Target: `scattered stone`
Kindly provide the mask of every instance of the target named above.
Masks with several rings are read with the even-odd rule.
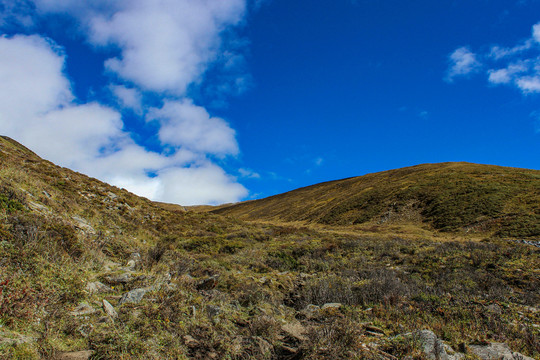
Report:
[[[103,308],[106,314],[112,319],[116,319],[118,316],[118,314],[114,308],[108,301],[104,299],[102,302],[103,304]]]
[[[210,318],[212,318],[220,314],[222,311],[220,307],[215,305],[207,305],[206,308],[207,313]]]
[[[299,341],[307,341],[308,339],[305,334],[307,333],[307,331],[305,327],[299,322],[295,322],[291,323],[288,323],[282,326],[281,328],[284,333],[289,336]]]
[[[90,294],[111,292],[114,290],[113,289],[106,285],[98,281],[94,282],[92,282],[87,284],[86,289]]]
[[[208,278],[207,278],[200,281],[196,284],[196,289],[199,290],[210,290],[215,288],[217,284],[217,282],[218,276],[213,276]]]
[[[123,269],[126,271],[133,271],[140,267],[141,261],[141,257],[139,253],[132,253],[126,265]]]
[[[92,234],[95,234],[96,232],[94,228],[84,219],[78,216],[72,216],[71,218],[76,222],[75,227],[78,228],[84,232]]]
[[[342,307],[342,304],[340,303],[327,303],[323,305],[321,309],[323,310],[332,309],[338,309]]]
[[[31,209],[38,212],[47,214],[51,212],[51,210],[47,207],[41,204],[31,201],[29,201],[28,204]]]
[[[319,306],[313,304],[309,304],[300,312],[309,319],[317,316],[321,310]]]
[[[428,359],[433,360],[458,360],[463,358],[465,356],[463,354],[455,353],[451,347],[443,343],[432,331],[428,330],[422,330],[414,333],[405,334],[402,336],[409,337],[413,337],[418,339],[422,347],[424,353]]]
[[[469,348],[471,352],[483,360],[513,360],[517,359],[524,360],[534,360],[533,358],[525,356],[519,353],[512,351],[506,344],[502,343],[492,343],[488,345],[470,345]]]
[[[199,346],[199,342],[191,336],[189,335],[184,335],[183,337],[185,345],[191,348],[195,348]]]
[[[279,346],[279,347],[282,353],[284,353],[289,356],[293,355],[293,356],[297,354],[299,349],[284,345],[283,344]]]
[[[21,344],[34,342],[36,339],[13,332],[4,331],[0,331],[0,345],[19,345]]]
[[[106,260],[104,263],[104,270],[107,271],[111,271],[115,269],[116,269],[121,266],[119,263],[113,262],[109,260]]]
[[[133,260],[129,260],[126,265],[125,268],[126,270],[130,271],[134,271],[136,269],[136,265],[137,265],[135,261]]]
[[[375,326],[370,325],[366,325],[365,328],[368,332],[380,334],[385,334],[385,331],[382,329]]]
[[[486,308],[489,312],[497,314],[501,314],[502,312],[502,308],[497,304],[492,304],[486,307]]]
[[[80,334],[84,337],[87,338],[93,330],[94,328],[95,327],[91,324],[83,324],[77,329]]]
[[[112,285],[127,284],[137,281],[146,279],[146,276],[142,275],[136,276],[134,276],[130,271],[118,274],[113,274],[105,276],[105,278],[106,282]]]
[[[42,192],[47,198],[51,198],[51,196],[47,191],[43,190]]]
[[[89,350],[84,350],[86,351],[68,352],[64,352],[59,354],[56,359],[59,360],[88,360],[94,352],[95,351]]]
[[[515,240],[515,242],[524,244],[533,246],[538,247],[540,248],[540,241],[525,240],[523,239],[521,240]]]
[[[121,305],[125,303],[139,303],[147,292],[151,290],[147,288],[140,288],[138,289],[132,290],[124,294],[120,300],[118,305]]]
[[[86,303],[81,303],[72,311],[68,313],[73,316],[78,316],[89,315],[94,313],[97,311],[93,307]]]

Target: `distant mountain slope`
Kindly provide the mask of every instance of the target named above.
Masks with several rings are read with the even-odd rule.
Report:
[[[304,221],[333,225],[344,225],[368,223],[429,223],[434,229],[449,231],[466,230],[495,231],[499,236],[540,237],[540,171],[496,166],[465,163],[442,163],[438,164],[426,164],[314,185],[264,199],[245,202],[214,210],[215,213],[231,215],[250,220]]]

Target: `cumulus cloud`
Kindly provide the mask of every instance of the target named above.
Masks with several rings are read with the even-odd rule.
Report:
[[[233,132],[223,120],[210,117],[203,109],[188,102],[168,104],[156,111],[168,115],[171,123],[194,122],[199,129],[194,133],[203,145],[193,145],[188,135],[182,134],[172,144],[177,146],[172,153],[164,154],[149,151],[135,143],[123,129],[121,114],[115,110],[97,103],[78,104],[71,90],[69,82],[63,72],[65,57],[60,48],[50,40],[35,35],[29,36],[20,36],[0,37],[0,127],[3,133],[23,142],[39,154],[60,164],[81,171],[155,200],[177,202],[186,205],[237,201],[248,193],[246,189],[219,167],[206,159],[207,152],[230,154],[238,151]],[[226,132],[225,145],[216,145],[220,130]],[[208,139],[202,132],[205,128],[212,133]],[[177,109],[183,117],[173,118]]]
[[[505,68],[495,70],[493,69],[488,70],[488,81],[493,84],[507,84],[513,81],[518,74],[528,71],[528,65],[524,62],[516,63],[510,64]]]
[[[112,84],[108,87],[112,94],[117,100],[122,108],[130,109],[139,114],[143,111],[143,98],[141,92],[137,89],[133,88],[129,88],[123,85],[114,85]]]
[[[243,91],[248,83],[242,46],[232,45],[236,40],[227,31],[242,22],[246,12],[246,0],[114,0],[0,0],[0,28],[20,26],[28,33],[33,31],[33,24],[50,20],[50,15],[71,20],[72,30],[82,36],[94,51],[112,55],[102,65],[110,83],[105,88],[111,96],[110,101],[82,103],[74,96],[64,66],[66,54],[55,42],[40,35],[0,37],[0,125],[2,132],[24,143],[46,158],[155,200],[174,202],[186,205],[207,203],[234,202],[247,195],[247,190],[212,160],[215,156],[222,161],[228,156],[236,156],[239,152],[236,133],[225,120],[211,115],[204,107],[197,105],[187,95],[187,89],[193,85],[201,86],[206,71],[213,66],[213,74],[218,66],[223,73],[219,81],[205,85],[222,100],[223,94]],[[141,138],[140,134],[126,132],[123,117],[136,115],[138,123],[149,122],[143,137],[160,139],[162,150],[151,151],[135,142],[132,138]]]
[[[171,201],[189,205],[198,204],[210,204],[214,205],[224,203],[235,202],[244,197],[248,194],[246,189],[241,185],[236,182],[236,179],[226,174],[222,168],[210,163],[206,163],[201,166],[184,168],[171,168],[163,170],[159,174],[159,178],[162,183],[158,194],[158,198],[164,196],[161,194],[172,194]]]
[[[525,93],[536,93],[540,92],[540,76],[527,76],[516,79],[516,84],[520,90],[521,90]]]
[[[131,82],[146,90],[160,92],[164,91],[177,95],[183,95],[190,84],[197,81],[217,55],[221,44],[221,33],[229,26],[237,24],[243,19],[246,8],[245,0],[209,0],[203,1],[181,0],[120,0],[112,2],[102,0],[89,2],[77,0],[34,0],[37,9],[44,13],[68,13],[80,20],[90,42],[97,46],[106,47],[111,46],[120,49],[120,55],[106,60],[107,69],[121,78]]]
[[[453,52],[449,57],[450,66],[447,73],[446,80],[451,83],[456,77],[463,76],[473,73],[478,71],[482,64],[477,60],[476,54],[472,52],[466,47],[460,47]]]
[[[212,154],[220,156],[231,155],[236,155],[239,151],[235,136],[235,132],[223,119],[215,117],[211,117],[207,111],[202,107],[194,105],[190,100],[185,99],[180,101],[166,101],[162,107],[150,109],[147,119],[150,121],[154,120],[160,123],[159,137],[162,142],[174,146],[180,146],[198,152]]]

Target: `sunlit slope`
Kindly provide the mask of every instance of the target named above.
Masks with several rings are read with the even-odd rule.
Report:
[[[214,210],[215,213],[226,214],[252,220],[304,221],[333,225],[350,225],[368,223],[385,224],[408,223],[421,224],[445,231],[489,231],[501,236],[540,237],[540,171],[460,162],[456,163],[426,164],[318,184],[260,200],[245,202]]]

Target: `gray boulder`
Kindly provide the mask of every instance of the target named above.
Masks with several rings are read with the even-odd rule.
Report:
[[[113,290],[108,286],[98,281],[94,282],[92,282],[87,284],[86,289],[90,294],[112,292]]]
[[[138,288],[140,289],[135,289],[128,292],[123,295],[119,302],[119,305],[122,305],[126,303],[137,303],[141,302],[143,298],[146,293],[152,290],[151,288]]]
[[[118,317],[118,314],[114,308],[108,301],[104,299],[102,302],[104,311],[110,318],[115,319]]]
[[[97,311],[93,307],[88,304],[83,302],[78,305],[74,310],[68,313],[73,316],[78,316],[89,315],[94,313]]]
[[[483,360],[534,360],[533,358],[525,356],[519,353],[512,351],[506,344],[502,343],[492,343],[488,345],[470,345],[469,348],[471,352]]]
[[[418,339],[424,353],[428,359],[433,360],[457,360],[461,359],[465,356],[459,353],[455,353],[451,347],[446,344],[444,344],[442,340],[438,339],[436,335],[432,331],[428,330],[422,330],[414,333],[404,335]]]

